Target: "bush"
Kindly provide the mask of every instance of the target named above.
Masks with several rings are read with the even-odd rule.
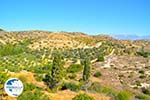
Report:
[[[39,66],[33,67],[33,72],[38,74],[42,74],[47,73],[52,70],[52,65],[53,64],[49,63],[43,66]]]
[[[3,87],[4,89],[4,84],[7,80],[9,77],[7,73],[0,72],[0,99],[3,94],[4,96],[4,94]]]
[[[83,68],[82,65],[78,64],[74,64],[70,65],[70,66],[67,70],[67,72],[72,73],[80,72]]]
[[[75,79],[77,75],[73,73],[71,74],[70,74],[67,76],[71,79]]]
[[[139,78],[143,79],[147,77],[145,75],[141,75],[140,74]]]
[[[101,86],[102,85],[98,82],[93,82],[95,83],[91,83],[93,84],[87,89],[93,92],[100,93],[104,93],[110,95],[116,96],[117,92],[113,90],[113,89],[109,87],[105,87]]]
[[[7,44],[0,46],[0,55],[3,56],[14,55],[19,54],[23,52],[24,52],[25,47],[24,49],[21,45],[16,44],[16,45],[8,43],[9,44]]]
[[[37,82],[38,80],[39,82],[43,81],[44,76],[42,75],[44,74],[36,74],[34,75]]]
[[[149,95],[150,97],[150,88],[142,88],[142,92],[145,94]]]
[[[36,91],[26,91],[21,94],[17,99],[18,100],[50,100],[49,96],[44,94],[40,91],[38,90],[34,90]]]
[[[143,48],[138,52],[137,53],[137,54],[146,58],[150,56],[150,52],[148,52],[144,51],[144,48]]]
[[[139,73],[144,74],[144,71],[142,70],[140,70]]]
[[[32,91],[37,89],[38,90],[42,90],[42,88],[40,88],[35,85],[31,83],[25,83],[24,86],[24,91]]]
[[[119,92],[117,96],[117,100],[131,100],[131,93],[130,93],[127,91],[123,91]]]
[[[80,94],[76,96],[72,99],[75,100],[94,100],[94,98],[86,94]]]
[[[139,100],[150,100],[150,97],[149,97],[145,95],[139,94],[140,95],[136,95],[135,98],[137,98]]]
[[[98,71],[94,74],[95,77],[99,77],[103,75],[100,73],[102,72]]]
[[[74,84],[76,83],[64,83],[63,87],[61,88],[64,89],[70,89],[72,91],[79,91],[80,89],[80,85]]]
[[[101,89],[102,87],[99,82],[96,82],[92,83],[92,85],[87,89],[93,92],[101,93]]]
[[[97,59],[97,61],[103,62],[105,60],[103,55],[101,54],[100,54]]]
[[[4,84],[9,77],[7,73],[1,72],[0,73],[0,84]]]

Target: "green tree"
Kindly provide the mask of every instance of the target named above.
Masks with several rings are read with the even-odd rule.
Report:
[[[87,57],[86,57],[83,62],[84,66],[83,75],[83,81],[88,81],[90,77],[90,72],[91,68],[90,63],[90,59]]]
[[[63,60],[62,62],[63,57],[61,55],[59,51],[57,51],[53,53],[53,60],[51,73],[50,71],[46,76],[44,80],[45,80],[47,84],[50,88],[51,89],[58,89],[58,87],[62,84],[63,76],[64,78],[64,73]]]

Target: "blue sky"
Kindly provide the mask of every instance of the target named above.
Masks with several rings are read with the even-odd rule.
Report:
[[[27,30],[33,30],[37,29],[39,30],[60,31],[72,31],[85,32],[91,34],[107,33],[116,34],[130,34],[145,35],[150,34],[150,0],[0,0],[0,28],[3,28],[10,31]]]

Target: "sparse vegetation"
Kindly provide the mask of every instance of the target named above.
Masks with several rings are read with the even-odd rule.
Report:
[[[81,86],[77,84],[73,83],[64,83],[63,87],[61,88],[64,89],[68,89],[72,91],[77,91],[75,92],[79,91]]]
[[[72,99],[75,100],[94,100],[94,98],[86,94],[80,94],[76,96]]]
[[[17,98],[17,100],[50,100],[50,97],[48,95],[44,94],[42,94],[44,93],[40,91],[36,89],[37,90],[32,91],[34,92],[30,91],[26,91]]]
[[[119,92],[117,96],[117,100],[131,100],[131,95],[132,97],[131,93],[130,93],[127,91],[123,91]]]
[[[24,84],[24,90],[23,94],[18,97],[18,100],[25,100],[23,99],[32,100],[49,100],[49,93],[53,96],[58,93],[58,94],[64,92],[68,93],[68,96],[71,91],[73,95],[78,93],[81,91],[87,93],[88,91],[88,95],[95,94],[93,95],[101,94],[112,99],[119,100],[129,100],[135,97],[136,99],[143,100],[149,100],[149,88],[142,89],[144,82],[148,87],[150,80],[148,73],[150,63],[149,60],[149,46],[150,42],[145,40],[133,41],[132,42],[127,40],[124,41],[120,40],[114,40],[111,38],[100,36],[89,36],[85,34],[68,33],[64,32],[62,33],[56,34],[52,32],[44,32],[38,31],[32,32],[9,32],[3,31],[0,37],[0,99],[7,99],[8,96],[4,93],[3,88],[4,82],[10,77],[16,77],[20,79]],[[80,94],[73,98],[76,100],[94,100],[85,94]],[[31,79],[25,75],[23,74],[29,73],[32,75]],[[128,89],[132,92],[133,89],[133,95],[124,89]],[[119,92],[120,88],[123,91]],[[140,50],[138,49],[143,48]]]

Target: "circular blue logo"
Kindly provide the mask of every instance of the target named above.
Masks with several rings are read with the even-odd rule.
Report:
[[[16,97],[20,95],[23,91],[23,84],[19,79],[15,78],[12,78],[8,79],[5,83],[4,87],[5,91],[9,96]]]

